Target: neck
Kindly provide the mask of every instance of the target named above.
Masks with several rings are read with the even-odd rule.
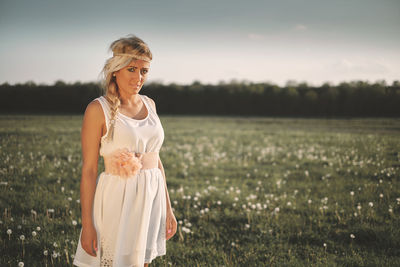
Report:
[[[123,93],[120,93],[120,97],[121,105],[126,106],[132,106],[136,105],[140,102],[139,98],[140,98],[139,94],[124,95]]]

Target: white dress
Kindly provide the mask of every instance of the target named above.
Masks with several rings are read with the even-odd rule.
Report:
[[[98,249],[95,258],[84,251],[81,245],[82,228],[81,230],[78,244],[73,264],[77,266],[112,266],[117,267],[138,266],[143,267],[145,263],[150,263],[155,257],[166,255],[166,240],[165,236],[166,220],[166,195],[163,175],[159,168],[143,169],[133,178],[124,179],[119,176],[103,172],[97,177],[93,208],[93,222],[97,233]],[[139,120],[133,119],[117,111],[113,140],[109,142],[105,140],[105,134],[101,140],[100,155],[104,157],[108,153],[118,148],[127,147],[139,153],[152,152],[159,152],[164,140],[164,131],[158,116],[151,106],[147,96],[139,94],[148,112],[145,119]],[[110,125],[110,107],[104,96],[96,98],[100,103],[105,113],[107,133]]]

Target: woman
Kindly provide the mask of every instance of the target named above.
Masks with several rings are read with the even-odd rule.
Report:
[[[106,94],[93,100],[87,107],[84,115],[81,134],[83,162],[80,191],[82,214],[82,227],[73,264],[77,266],[147,266],[156,257],[166,254],[166,240],[170,239],[176,232],[177,223],[171,207],[163,165],[158,154],[164,139],[164,133],[153,99],[139,93],[148,75],[152,53],[145,42],[133,35],[113,41],[110,47],[114,56],[107,60],[102,72],[104,77],[103,84]],[[104,158],[105,170],[97,178],[97,170],[99,153]]]

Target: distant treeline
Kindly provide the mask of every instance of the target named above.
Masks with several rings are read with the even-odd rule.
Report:
[[[228,83],[220,83],[216,85],[204,84],[196,81],[189,85],[180,85],[172,83],[167,85],[156,82],[146,83],[140,92],[156,100],[158,114],[217,115],[272,116],[316,116],[331,117],[354,116],[360,117],[367,116],[375,116],[396,117],[400,116],[400,81],[395,81],[389,86],[384,80],[373,83],[359,81],[343,82],[337,85],[327,83],[317,87],[310,86],[305,83],[288,83],[282,87],[268,83],[257,83],[232,81]],[[98,83],[79,83],[67,84],[60,80],[51,85],[37,85],[33,82],[11,85],[7,83],[0,85],[0,113],[79,114],[83,114],[88,103],[95,98],[103,94]]]

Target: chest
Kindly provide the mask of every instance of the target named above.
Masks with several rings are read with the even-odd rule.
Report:
[[[136,121],[125,117],[117,118],[114,128],[114,135],[113,140],[109,141],[102,140],[101,148],[102,146],[101,153],[103,155],[107,152],[111,151],[116,148],[126,147],[135,151],[141,153],[152,151],[159,151],[164,139],[164,131],[160,121],[157,117],[151,116],[149,118],[143,121]]]

